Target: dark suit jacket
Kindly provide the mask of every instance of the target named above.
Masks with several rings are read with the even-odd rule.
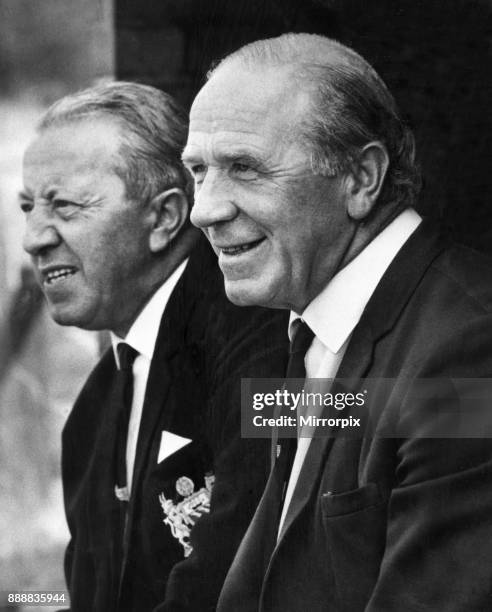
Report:
[[[405,244],[381,280],[350,340],[336,378],[394,377],[397,381],[391,393],[380,387],[378,416],[373,424],[377,431],[392,425],[396,438],[368,437],[361,439],[338,437],[312,439],[278,543],[270,556],[267,542],[278,525],[278,492],[272,477],[228,575],[219,602],[219,612],[342,612],[484,612],[492,609],[492,439],[431,439],[436,423],[431,417],[437,399],[454,402],[453,395],[426,398],[413,392],[416,379],[492,377],[492,267],[490,261],[467,249],[452,246],[424,222]],[[409,419],[413,419],[413,435],[407,436]]]
[[[241,440],[240,435],[240,376],[281,375],[285,368],[287,341],[285,315],[278,317],[270,310],[236,308],[225,299],[223,280],[212,251],[203,241],[194,252],[165,309],[149,374],[137,448],[131,498],[126,519],[122,504],[114,496],[115,474],[114,457],[117,407],[112,405],[110,389],[116,371],[112,349],[107,352],[93,371],[79,396],[63,431],[62,467],[65,503],[71,539],[66,555],[66,576],[74,612],[125,610],[140,612],[151,610],[214,610],[225,575],[261,495],[269,469],[269,449],[265,441]],[[182,475],[191,478],[197,491],[205,485],[204,476],[211,472],[215,475],[210,514],[201,516],[192,532],[193,553],[185,559],[183,546],[172,534],[159,500],[160,493],[175,503],[183,500],[177,495],[176,482]],[[188,445],[157,463],[162,430],[193,440]]]

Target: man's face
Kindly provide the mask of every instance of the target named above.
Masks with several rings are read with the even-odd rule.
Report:
[[[24,160],[24,192],[21,196],[21,206],[26,218],[24,248],[31,256],[38,280],[47,299],[52,317],[60,324],[77,326],[86,329],[109,329],[121,334],[125,333],[147,297],[143,288],[149,260],[148,229],[145,208],[140,203],[127,201],[124,182],[114,172],[119,144],[119,128],[112,120],[87,119],[44,130],[28,148]]]
[[[338,269],[352,234],[351,224],[346,211],[343,178],[332,178],[313,175],[309,154],[299,137],[299,124],[307,108],[307,98],[295,91],[287,72],[265,70],[254,73],[234,63],[219,69],[198,95],[191,109],[189,139],[182,158],[195,178],[195,202],[191,217],[192,222],[203,229],[218,255],[228,297],[236,304],[291,308],[300,313],[322,289]]]

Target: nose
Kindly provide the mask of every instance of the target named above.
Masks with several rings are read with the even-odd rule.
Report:
[[[40,255],[50,249],[59,245],[62,240],[55,226],[47,213],[35,206],[26,217],[26,223],[23,241],[23,248],[29,255],[34,256]]]
[[[195,192],[194,203],[190,217],[191,222],[197,227],[203,229],[214,225],[233,220],[239,212],[231,197],[231,190],[223,180],[214,173],[213,169],[209,169],[206,176],[199,188]]]

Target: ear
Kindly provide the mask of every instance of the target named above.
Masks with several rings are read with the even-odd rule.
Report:
[[[188,199],[182,189],[176,188],[172,188],[161,193],[154,197],[150,202],[152,223],[149,239],[149,245],[151,252],[156,253],[161,251],[169,245],[179,232],[186,222],[189,211],[189,206]]]
[[[368,144],[362,149],[358,161],[351,172],[347,183],[349,200],[347,209],[350,217],[357,221],[365,219],[373,209],[376,203],[382,187],[389,165],[389,157],[385,146],[377,140]]]

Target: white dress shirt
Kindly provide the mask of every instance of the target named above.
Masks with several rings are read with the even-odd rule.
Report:
[[[117,350],[118,343],[125,342],[139,353],[133,364],[133,394],[126,449],[127,489],[131,490],[134,462],[148,376],[162,316],[171,294],[185,269],[188,259],[185,259],[154,294],[133,323],[126,337],[123,339],[112,333],[111,338],[115,359],[118,369],[120,365]]]
[[[395,219],[351,262],[334,276],[322,292],[309,304],[301,315],[291,312],[289,326],[289,335],[291,339],[292,323],[301,317],[314,333],[315,337],[305,356],[306,378],[335,378],[353,331],[358,323],[367,304],[383,275],[398,252],[422,220],[414,209],[406,209]],[[300,437],[290,476],[279,526],[280,533],[303,463],[311,442],[312,437]]]

